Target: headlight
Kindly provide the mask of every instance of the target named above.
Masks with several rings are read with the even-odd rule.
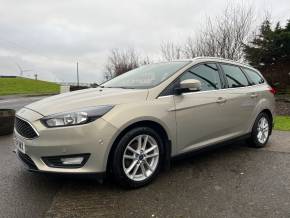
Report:
[[[97,119],[102,116],[113,108],[114,107],[110,105],[107,105],[103,106],[91,107],[74,111],[62,113],[60,113],[45,117],[42,118],[41,121],[45,126],[50,128],[53,127],[61,127],[66,126],[79,125],[91,122]]]

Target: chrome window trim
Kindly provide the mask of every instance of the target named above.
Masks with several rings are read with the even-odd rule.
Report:
[[[181,96],[184,95],[189,95],[201,93],[214,92],[219,91],[223,91],[233,89],[242,89],[252,87],[263,86],[268,84],[264,83],[262,84],[257,84],[243,87],[227,88],[215,90],[200,91],[194,92],[190,92],[181,94]],[[164,96],[160,96],[156,99],[167,97],[174,96],[176,95],[168,95]]]
[[[231,62],[231,63],[224,62],[220,59],[218,60],[213,60],[207,61],[209,60],[198,62],[200,63],[194,63],[187,65],[187,68],[179,75],[175,78],[175,80],[189,69],[200,64],[209,63],[213,63],[218,65],[222,64],[226,64],[235,66],[239,68],[243,73],[249,82],[250,82],[247,76],[243,71],[242,68],[247,68],[254,71],[260,75],[264,80],[265,81],[261,84],[250,84],[246,86],[242,87],[229,88],[229,87],[224,88],[216,90],[210,90],[194,92],[184,93],[180,95],[184,95],[197,93],[201,93],[208,92],[225,90],[232,89],[238,89],[243,88],[254,87],[264,85],[268,85],[267,81],[265,79],[261,73],[259,71],[252,67],[244,64]],[[156,99],[157,99],[169,96],[176,96],[171,94],[172,95],[168,95],[158,96]],[[164,88],[160,93],[159,95],[169,86],[170,86],[170,84]],[[224,79],[220,78],[222,82],[222,80]],[[218,70],[222,70],[224,69],[220,69]],[[222,67],[220,66],[219,66],[220,68]],[[221,73],[224,74],[224,72]],[[163,81],[164,82],[167,80]],[[173,80],[172,83],[174,82]],[[227,60],[226,58],[225,60]]]

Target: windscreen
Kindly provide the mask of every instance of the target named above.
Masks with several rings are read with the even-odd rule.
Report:
[[[123,88],[140,89],[151,88],[159,84],[171,76],[180,69],[187,65],[190,62],[186,61],[177,61],[173,62],[161,63],[145,65],[135,69],[127,72],[103,84],[102,83],[102,87],[107,88]]]

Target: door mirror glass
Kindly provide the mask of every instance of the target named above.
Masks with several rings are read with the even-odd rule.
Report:
[[[188,79],[181,81],[179,86],[176,90],[178,95],[179,94],[186,92],[193,92],[200,91],[201,89],[201,82],[199,80],[191,79]]]

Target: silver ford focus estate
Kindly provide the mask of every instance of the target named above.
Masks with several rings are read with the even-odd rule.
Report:
[[[19,159],[32,171],[81,174],[90,173],[102,175],[106,172],[113,176],[114,180],[121,185],[134,188],[142,186],[152,181],[163,167],[168,167],[171,158],[191,151],[237,138],[245,137],[251,146],[262,147],[266,145],[272,130],[274,109],[274,89],[269,86],[261,74],[252,67],[228,60],[206,57],[189,60],[181,60],[163,63],[149,64],[130,71],[111,80],[99,87],[53,96],[31,104],[18,111],[15,123],[15,142]]]

